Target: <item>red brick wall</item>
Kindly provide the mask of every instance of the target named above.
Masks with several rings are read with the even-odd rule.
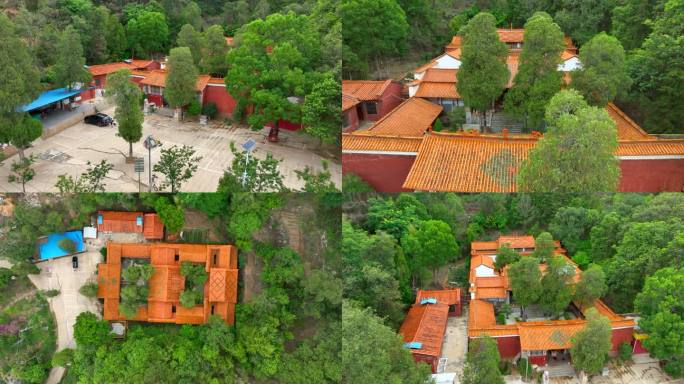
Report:
[[[431,366],[432,373],[436,373],[438,362],[438,358],[437,358],[433,356],[429,356],[417,354],[413,354],[413,357],[416,362],[422,362],[426,363]]]
[[[347,132],[351,132],[355,130],[359,127],[359,123],[358,114],[355,106],[352,108],[347,110],[342,113],[347,117],[348,125],[345,127],[343,127],[343,131],[349,133]]]
[[[148,100],[148,102],[152,103],[158,106],[158,107],[162,107],[163,105],[163,96],[161,95],[151,94],[147,94],[146,96]]]
[[[622,174],[619,186],[619,190],[623,192],[653,192],[668,191],[681,192],[684,187],[684,159],[672,159],[668,160],[620,160],[620,166]]]
[[[517,336],[512,336],[510,337],[498,337],[494,338],[497,342],[500,355],[502,359],[511,358],[515,357],[521,351],[519,337]]]
[[[236,102],[228,92],[224,86],[214,86],[210,84],[205,88],[204,95],[204,105],[212,102],[216,104],[218,110],[218,114],[222,116],[230,116],[233,112],[236,105]]]
[[[642,344],[641,341],[637,340],[634,340],[632,344],[634,354],[649,353]]]
[[[385,90],[385,91],[377,102],[377,114],[368,115],[365,105],[362,104],[363,114],[363,119],[368,120],[377,121],[399,105],[404,101],[401,97],[402,84],[393,81]]]
[[[531,356],[529,357],[529,361],[531,364],[535,364],[541,366],[545,366],[546,364],[546,355],[542,356]]]
[[[106,74],[102,74],[104,75],[93,76],[92,80],[91,85],[96,87],[100,89],[104,89],[106,85]],[[99,80],[99,85],[96,85],[96,81]]]
[[[631,345],[633,338],[632,334],[633,332],[633,328],[624,328],[620,329],[612,329],[612,347],[611,352],[617,352],[620,343],[624,342]]]
[[[379,192],[388,192],[411,191],[401,187],[406,178],[415,160],[415,156],[382,155],[366,154],[350,154],[342,153],[342,161],[343,173],[355,173]]]

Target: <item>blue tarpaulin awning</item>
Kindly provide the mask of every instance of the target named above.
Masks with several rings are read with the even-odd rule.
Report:
[[[49,105],[56,102],[66,99],[70,97],[78,95],[86,89],[70,90],[65,89],[67,88],[60,88],[44,92],[36,99],[30,103],[21,107],[21,111],[25,112],[29,112]]]

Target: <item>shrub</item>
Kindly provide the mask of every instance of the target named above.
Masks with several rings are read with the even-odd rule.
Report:
[[[52,366],[56,366],[65,367],[69,366],[73,360],[74,350],[69,348],[66,348],[54,354],[52,360]]]
[[[180,305],[187,308],[191,308],[201,303],[202,298],[200,293],[196,291],[192,290],[185,290],[181,293],[180,298]]]
[[[346,193],[352,194],[353,193],[368,193],[374,191],[372,187],[368,184],[360,177],[357,174],[349,172],[344,175],[342,180],[343,190]]]
[[[211,102],[206,105],[202,108],[202,114],[207,116],[211,119],[214,119],[215,117],[218,113],[217,105],[215,103]]]
[[[201,113],[201,106],[197,100],[193,100],[188,105],[186,109],[187,115],[192,117],[197,116]]]
[[[95,298],[97,294],[98,287],[97,283],[91,282],[84,284],[79,290],[80,293],[84,296],[90,298]]]
[[[45,296],[50,297],[54,297],[60,294],[60,290],[56,289],[50,289],[52,290],[48,290],[44,291]]]
[[[66,238],[62,239],[58,243],[59,248],[63,250],[69,254],[72,254],[76,252],[76,246],[75,242],[70,239]]]
[[[629,343],[623,342],[619,344],[618,353],[618,358],[621,362],[625,362],[631,360],[632,356],[632,348]]]
[[[180,273],[185,279],[185,288],[180,297],[180,303],[183,307],[190,308],[195,306],[202,302],[204,285],[208,278],[204,265],[187,262],[182,262]]]
[[[13,273],[10,269],[4,268],[0,268],[0,289],[1,289],[7,286],[10,282],[11,281],[14,274]]]
[[[439,132],[443,129],[443,125],[440,118],[439,120],[439,118],[435,120],[433,127],[433,131],[438,132]]]
[[[106,247],[102,247],[100,250],[101,255],[103,256],[106,261],[107,252],[107,248]]]
[[[496,323],[500,325],[504,325],[505,323],[505,315],[502,313],[500,313],[496,315]]]
[[[531,364],[529,363],[528,359],[525,358],[521,358],[518,362],[517,366],[520,373],[522,377],[530,377],[532,370]]]
[[[448,116],[450,128],[453,130],[459,130],[466,121],[466,117],[465,108],[462,106],[456,106],[446,115]]]
[[[508,375],[511,373],[511,369],[510,364],[508,361],[502,360],[499,364],[499,371],[500,371],[502,375]]]

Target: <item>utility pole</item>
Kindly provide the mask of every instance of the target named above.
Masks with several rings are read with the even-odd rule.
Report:
[[[250,156],[252,151],[255,147],[256,146],[256,142],[252,139],[248,139],[245,143],[242,144],[242,148],[246,151],[247,154],[245,163],[245,167],[243,171],[243,174],[241,178],[242,180],[242,184],[243,188],[246,187],[247,181],[248,179],[247,168],[249,164],[250,160]]]

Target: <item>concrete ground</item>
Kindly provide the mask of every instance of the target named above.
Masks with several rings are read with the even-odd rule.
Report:
[[[34,275],[29,275],[30,280],[39,290],[59,289],[61,294],[47,299],[55,317],[57,329],[57,351],[67,348],[75,348],[76,344],[73,335],[73,328],[77,316],[82,312],[89,311],[99,315],[96,299],[90,299],[82,295],[78,291],[85,283],[96,279],[97,264],[102,258],[98,247],[91,244],[87,244],[85,253],[79,254],[79,267],[75,272],[72,267],[72,262],[70,256],[40,262],[36,264],[41,270],[40,274]],[[54,367],[51,371],[46,384],[58,384],[64,373],[64,369],[60,367]]]
[[[315,152],[317,145],[313,139],[299,133],[280,130],[281,142],[269,143],[266,139],[269,130],[254,132],[247,128],[234,126],[227,128],[217,122],[203,127],[196,123],[175,123],[173,119],[155,114],[146,115],[143,127],[143,138],[152,135],[163,143],[164,147],[184,144],[193,146],[202,159],[194,176],[180,187],[183,192],[214,192],[223,173],[231,163],[233,156],[228,146],[232,141],[239,150],[242,143],[251,138],[258,142],[253,156],[264,159],[269,152],[277,159],[283,159],[280,168],[286,187],[299,190],[303,185],[294,172],[308,166],[315,170],[321,170],[324,157]],[[35,178],[26,185],[27,192],[54,192],[58,175],[67,174],[77,177],[88,168],[86,162],[97,163],[104,159],[115,165],[106,182],[106,190],[114,192],[138,192],[138,174],[134,172],[134,164],[125,164],[125,157],[128,153],[128,143],[117,136],[117,128],[86,125],[81,122],[49,138],[36,140],[26,153],[36,155]],[[21,192],[21,186],[7,181],[14,155],[0,166],[0,191]],[[148,153],[141,141],[133,145],[134,156],[145,157],[145,172],[141,176],[144,191],[147,187]],[[341,188],[341,163],[329,161],[329,169],[336,184]],[[160,149],[152,150],[152,164],[159,161]],[[113,106],[102,111],[113,116]]]
[[[456,373],[459,378],[462,372],[466,357],[468,343],[467,338],[467,330],[468,308],[465,307],[461,316],[448,318],[446,334],[442,350],[442,358],[447,358],[447,363],[443,372]]]

